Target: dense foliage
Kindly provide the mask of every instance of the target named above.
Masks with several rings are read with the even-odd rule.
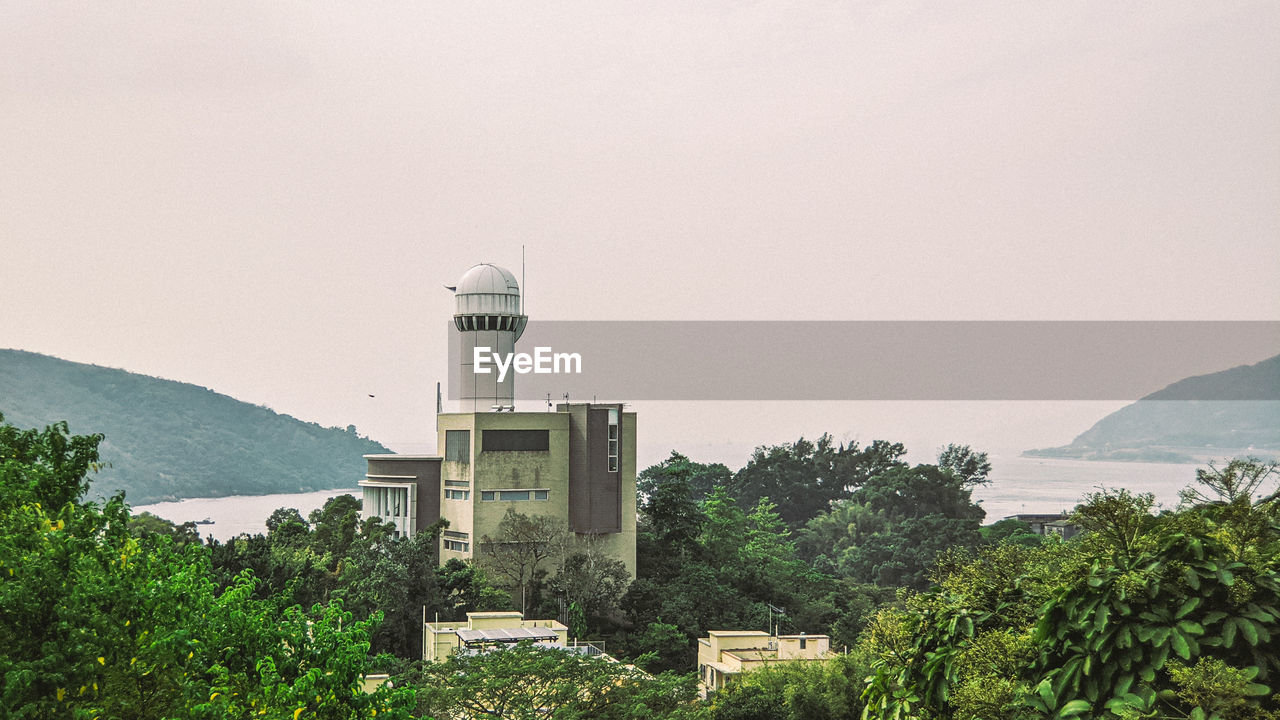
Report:
[[[256,597],[258,583],[250,572],[236,575],[224,589],[214,584],[208,550],[195,543],[179,544],[169,535],[131,532],[128,509],[118,495],[101,504],[84,501],[88,473],[97,461],[98,436],[70,436],[65,423],[26,432],[0,422],[0,708],[13,718],[217,718],[263,716],[332,718],[407,717],[413,693],[387,688],[364,694],[360,684],[369,661],[370,636],[378,617],[358,621],[337,602],[305,608],[278,597]]]
[[[696,687],[692,677],[670,674],[654,677],[632,666],[578,653],[543,649],[526,641],[510,649],[500,649],[484,654],[455,654],[444,662],[421,664],[398,679],[423,689],[418,693],[418,711],[425,717],[493,717],[514,720],[589,718],[602,720],[651,717],[691,720],[707,716],[705,710],[696,704]]]
[[[341,495],[307,516],[283,507],[267,520],[267,533],[202,544],[193,528],[130,512],[122,497],[88,501],[102,437],[71,435],[65,423],[26,431],[0,422],[0,703],[4,717],[344,718],[385,717],[824,719],[885,718],[984,720],[1103,717],[1244,720],[1280,717],[1280,493],[1275,466],[1248,459],[1200,470],[1178,509],[1155,513],[1151,497],[1106,489],[1087,497],[1070,518],[1084,533],[1071,541],[1037,535],[1013,519],[987,525],[970,494],[991,469],[985,455],[959,445],[941,449],[937,464],[906,465],[901,445],[839,446],[824,438],[759,449],[737,473],[676,454],[640,474],[638,577],[557,522],[512,512],[479,546],[478,561],[436,564],[440,525],[404,540],[378,519],[360,520],[358,499]],[[430,664],[420,662],[422,616],[460,621],[468,611],[515,608],[565,621],[574,637],[594,637],[624,663],[527,645]],[[836,655],[821,663],[781,663],[738,677],[706,703],[695,700],[695,639],[720,628],[830,634]],[[362,680],[371,672],[391,673],[392,681],[366,694]]]
[[[953,554],[938,565],[935,589],[908,599],[902,607],[882,609],[863,641],[876,670],[865,696],[870,717],[1016,718],[1051,717],[1280,718],[1276,692],[1280,687],[1280,513],[1275,494],[1256,493],[1274,479],[1275,466],[1237,459],[1224,468],[1202,471],[1179,510],[1152,515],[1152,498],[1121,491],[1095,493],[1072,516],[1086,532],[1078,542],[1051,542],[1035,549],[1007,542],[970,554]]]
[[[8,421],[21,428],[37,428],[65,419],[73,430],[104,433],[99,448],[103,465],[94,482],[93,499],[104,499],[125,490],[131,503],[136,505],[183,497],[212,497],[241,494],[289,493],[347,487],[364,472],[362,454],[389,452],[378,443],[358,435],[354,427],[327,428],[237,400],[202,387],[15,350],[0,350],[0,393]]]

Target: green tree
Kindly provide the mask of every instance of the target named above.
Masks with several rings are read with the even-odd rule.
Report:
[[[903,464],[900,459],[906,452],[902,444],[877,441],[862,449],[856,442],[848,445],[836,444],[830,435],[824,434],[816,442],[800,439],[789,445],[757,447],[747,464],[735,474],[728,487],[730,494],[745,508],[754,507],[761,499],[768,498],[779,505],[782,518],[793,531],[830,507],[831,502],[844,498],[870,478]]]
[[[487,717],[505,720],[563,720],[657,717],[692,720],[705,717],[705,711],[696,701],[696,686],[691,676],[662,675],[655,677],[630,666],[561,649],[541,647],[525,641],[514,647],[480,654],[456,654],[442,662],[423,664],[396,680],[419,689],[418,713],[438,717]]]
[[[10,717],[218,718],[257,715],[346,719],[379,714],[406,719],[413,692],[386,688],[370,695],[360,691],[360,679],[367,670],[368,633],[377,620],[355,621],[336,604],[304,611],[277,598],[257,598],[251,573],[243,573],[220,591],[212,578],[209,551],[198,543],[176,544],[172,536],[151,532],[131,533],[129,511],[120,495],[102,503],[84,502],[90,468],[98,439],[69,436],[65,423],[53,425],[34,436],[0,423],[0,678],[0,705]]]
[[[835,573],[859,582],[924,589],[929,585],[929,572],[939,553],[954,547],[975,547],[981,540],[979,529],[984,511],[970,500],[972,480],[932,465],[909,467],[898,464],[868,479],[848,499],[836,502],[829,510],[812,519],[801,532],[798,546],[817,569]]]
[[[644,469],[637,477],[637,493],[643,504],[650,498],[660,486],[673,480],[678,480],[688,484],[690,498],[695,501],[701,501],[715,489],[727,486],[732,477],[732,473],[725,465],[718,463],[708,464],[698,463],[673,450],[670,457],[658,464]]]
[[[497,579],[506,583],[520,599],[521,613],[527,610],[530,590],[543,567],[553,567],[563,555],[566,544],[567,529],[562,521],[552,516],[542,515],[526,515],[509,508],[500,522],[495,536],[483,535],[479,544],[481,563]]]
[[[798,661],[778,663],[733,678],[724,689],[715,694],[711,707],[712,720],[858,720],[864,707],[861,698],[865,677],[869,671],[862,657],[850,654],[835,656],[824,662]]]

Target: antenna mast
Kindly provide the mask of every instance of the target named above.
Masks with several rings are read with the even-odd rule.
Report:
[[[525,298],[527,294],[527,289],[525,283],[525,245],[522,243],[522,264],[521,287],[521,292],[520,296],[521,300],[520,315],[527,315],[525,308],[526,303]]]

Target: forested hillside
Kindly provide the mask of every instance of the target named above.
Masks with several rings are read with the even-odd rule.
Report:
[[[104,434],[100,460],[106,465],[94,479],[93,492],[105,496],[124,489],[131,504],[143,504],[173,498],[297,492],[354,486],[364,472],[362,454],[389,451],[379,443],[358,436],[353,428],[327,428],[237,400],[198,386],[16,350],[0,350],[0,413],[17,427],[36,428],[65,419],[73,432]]]
[[[1280,355],[1261,362],[1206,375],[1187,378],[1149,395],[1105,417],[1065,446],[1027,451],[1027,455],[1095,460],[1131,460],[1157,462],[1195,462],[1204,458],[1240,454],[1276,455],[1280,450],[1280,366]]]

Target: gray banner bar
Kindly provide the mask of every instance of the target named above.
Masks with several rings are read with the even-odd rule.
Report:
[[[530,321],[515,350],[532,356],[540,346],[552,353],[576,353],[581,359],[581,373],[516,373],[515,394],[518,400],[562,400],[566,392],[572,401],[683,400],[1130,400],[1140,398],[1184,378],[1216,372],[1280,355],[1280,321]],[[1172,392],[1179,400],[1280,400],[1280,358],[1236,381],[1188,382]],[[451,372],[456,379],[460,349],[458,330],[448,325]],[[450,383],[449,398],[456,399],[455,382]]]

